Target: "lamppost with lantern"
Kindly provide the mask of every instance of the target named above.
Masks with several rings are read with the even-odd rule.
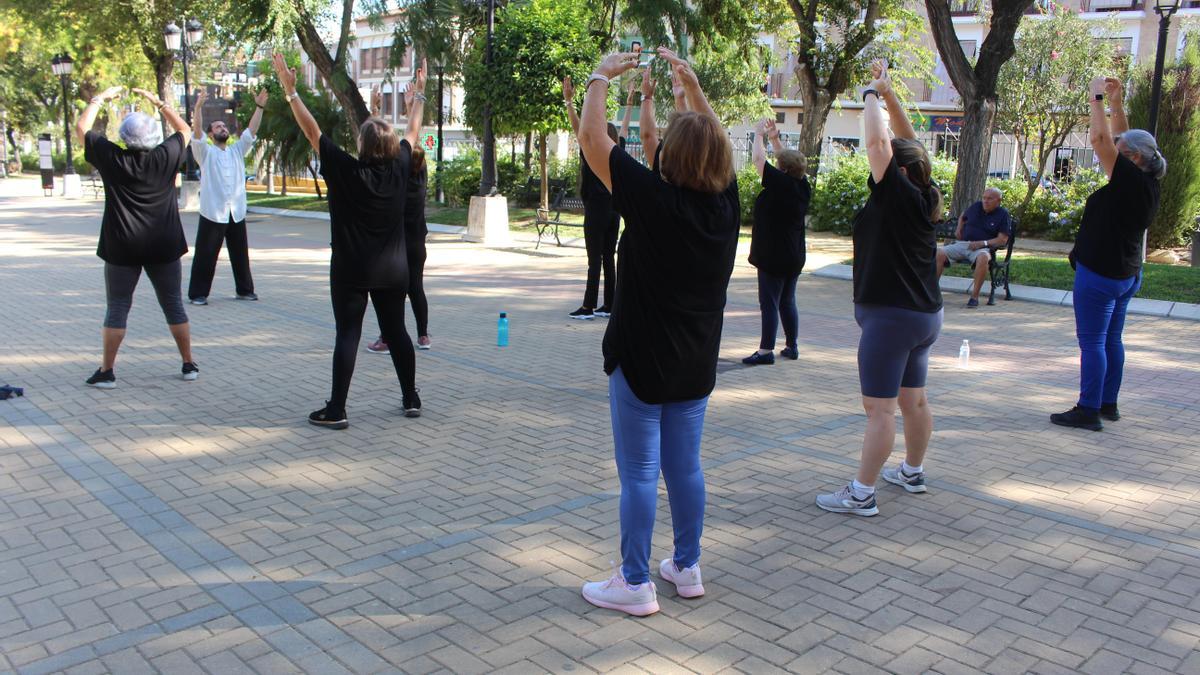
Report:
[[[438,72],[438,99],[437,122],[437,143],[435,177],[435,201],[443,205],[445,201],[442,182],[444,101],[444,85],[445,53],[440,53],[432,60]]]
[[[484,103],[483,120],[483,145],[481,154],[482,166],[479,196],[491,196],[497,194],[497,174],[495,150],[495,137],[492,124],[492,109],[490,101]],[[496,0],[478,0],[486,5],[486,21],[487,25],[485,65],[490,70],[493,66],[493,49]]]
[[[202,40],[204,31],[200,22],[194,19],[187,19],[185,23],[185,29],[181,30],[174,21],[169,22],[163,31],[164,40],[168,49],[176,53],[176,58],[182,61],[184,74],[184,95],[183,105],[186,121],[191,125],[190,85],[188,63],[193,56],[191,48]],[[190,181],[199,181],[198,171],[189,148],[187,154],[185,180]]]
[[[1148,120],[1148,131],[1153,135],[1157,134],[1158,111],[1161,99],[1163,74],[1166,46],[1171,16],[1178,11],[1181,4],[1180,0],[1156,0],[1153,6],[1154,10],[1159,16],[1159,27],[1155,67],[1153,75],[1151,96]]]
[[[68,88],[68,77],[73,71],[73,59],[65,52],[54,56],[51,62],[52,71],[55,75],[59,76],[62,88],[63,106],[63,126],[66,156],[66,165],[64,170],[63,189],[64,196],[73,191],[72,186],[80,184],[74,170],[69,113]]]

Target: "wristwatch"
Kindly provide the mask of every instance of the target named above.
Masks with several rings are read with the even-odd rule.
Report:
[[[584,88],[585,92],[590,86],[593,81],[603,81],[607,86],[610,82],[610,78],[607,77],[598,73],[592,73],[586,82]]]
[[[298,94],[294,92],[293,93],[287,94],[285,96],[285,100],[289,103],[293,100],[298,98]]]

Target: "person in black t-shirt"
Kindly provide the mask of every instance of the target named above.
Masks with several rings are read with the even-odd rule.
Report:
[[[699,457],[706,401],[714,386],[726,293],[735,258],[739,225],[739,207],[730,140],[704,95],[692,67],[663,47],[658,54],[670,63],[686,89],[689,111],[673,114],[664,139],[657,173],[632,158],[604,133],[609,80],[637,66],[636,54],[620,53],[607,56],[587,83],[579,139],[584,155],[627,225],[621,239],[616,299],[603,342],[604,368],[608,376],[616,462],[621,485],[621,570],[607,581],[585,583],[581,592],[590,603],[636,615],[658,612],[655,587],[648,575],[660,469],[666,481],[675,537],[675,553],[661,562],[658,573],[686,598],[703,595],[699,563],[705,499],[704,479]],[[643,133],[652,125],[653,116],[643,119]]]
[[[615,288],[615,256],[619,231],[620,217],[613,207],[611,193],[599,182],[581,152],[580,163],[580,196],[584,203],[584,226],[585,244],[588,260],[588,269],[583,304],[568,315],[573,319],[590,320],[597,316],[610,317]],[[620,133],[612,123],[607,123],[607,133],[612,140],[624,149],[631,120],[634,92],[631,88],[626,105],[626,111]],[[573,130],[578,136],[579,118],[574,107],[574,90],[570,78],[563,79],[563,93],[568,115]],[[600,277],[602,269],[604,277],[604,305],[597,306]]]
[[[408,128],[403,139],[398,138],[389,123],[378,117],[367,118],[358,131],[358,159],[346,153],[324,134],[296,92],[296,75],[279,54],[274,54],[273,65],[299,127],[314,149],[320,153],[321,173],[328,186],[332,255],[330,273],[331,296],[336,326],[331,399],[308,417],[311,424],[337,429],[349,427],[344,408],[356,358],[367,301],[370,296],[402,388],[404,415],[419,417],[422,405],[415,384],[415,354],[404,321],[404,299],[409,280],[404,220],[411,151],[419,133],[424,103],[425,63],[416,72]]]
[[[748,365],[771,364],[775,362],[774,349],[778,326],[782,318],[786,344],[780,355],[791,360],[798,359],[798,313],[795,300],[796,283],[805,263],[805,220],[811,196],[811,189],[806,175],[807,163],[802,153],[784,148],[774,122],[764,119],[757,124],[752,153],[753,163],[761,178],[762,189],[755,201],[752,237],[749,262],[757,268],[759,302],[762,315],[762,331],[759,350],[742,361]],[[763,136],[770,137],[775,152],[778,169],[767,161]]]
[[[936,238],[933,220],[941,214],[941,195],[931,179],[931,163],[890,83],[885,62],[877,61],[872,65],[875,77],[863,94],[866,149],[871,170],[868,201],[855,217],[853,228],[853,285],[855,317],[862,330],[858,351],[861,396],[868,419],[859,470],[855,479],[842,490],[816,497],[817,506],[828,511],[866,516],[878,514],[874,486],[894,446],[896,407],[904,417],[906,457],[898,467],[882,471],[882,478],[911,492],[926,492],[923,463],[933,425],[925,391],[929,350],[939,335],[943,316],[936,264]],[[879,103],[881,98],[886,104],[894,139],[890,139]]]
[[[199,372],[191,352],[190,328],[182,299],[180,258],[188,250],[177,208],[175,178],[191,135],[190,126],[172,109],[147,90],[133,89],[156,108],[176,132],[163,141],[159,121],[139,111],[126,116],[119,129],[124,149],[91,129],[101,105],[118,97],[123,87],[111,87],[92,99],[76,123],[76,134],[85,147],[85,157],[104,178],[105,205],[97,253],[105,262],[107,308],[103,331],[103,365],[85,383],[106,390],[116,387],[114,368],[116,356],[126,332],[126,323],[135,288],[143,268],[150,279],[183,362],[182,380],[196,380]]]
[[[1128,304],[1140,287],[1143,236],[1158,210],[1161,180],[1168,168],[1153,136],[1142,129],[1129,130],[1123,106],[1120,81],[1114,78],[1095,78],[1091,83],[1090,143],[1110,181],[1088,197],[1074,247],[1069,257],[1075,270],[1073,298],[1077,338],[1081,353],[1080,395],[1076,406],[1065,412],[1051,415],[1052,424],[1101,431],[1101,418],[1114,422],[1120,418],[1117,401],[1122,381],[1125,354],[1122,335]],[[1111,126],[1104,109],[1105,94],[1111,107]]]

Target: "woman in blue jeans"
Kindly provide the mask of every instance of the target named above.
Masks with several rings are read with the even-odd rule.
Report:
[[[1130,130],[1123,107],[1120,83],[1114,78],[1095,78],[1091,84],[1090,141],[1102,168],[1111,180],[1088,197],[1070,260],[1076,271],[1073,293],[1077,337],[1081,352],[1080,395],[1076,406],[1065,412],[1051,415],[1052,424],[1100,431],[1102,418],[1113,422],[1120,418],[1117,401],[1122,379],[1125,354],[1122,338],[1127,306],[1141,285],[1142,237],[1154,217],[1159,204],[1160,182],[1168,167],[1152,135],[1140,129]],[[1103,106],[1106,94],[1111,108],[1111,127]]]
[[[621,567],[609,580],[583,584],[582,596],[593,605],[642,616],[659,611],[655,585],[650,579],[649,565],[660,470],[666,482],[674,532],[674,553],[659,564],[659,576],[685,598],[704,594],[699,564],[705,502],[704,476],[699,458],[705,408],[714,384],[727,288],[736,255],[739,213],[729,137],[710,107],[689,64],[660,47],[659,56],[669,62],[684,91],[688,110],[671,115],[655,172],[630,157],[605,133],[608,81],[637,66],[636,53],[609,54],[588,80],[578,138],[586,161],[612,197],[613,206],[624,219],[615,301],[603,342],[604,366],[609,379],[611,412],[617,469],[620,481]],[[654,156],[659,141],[653,124],[645,124],[641,133],[648,158]],[[653,96],[643,98],[642,119],[653,120]]]

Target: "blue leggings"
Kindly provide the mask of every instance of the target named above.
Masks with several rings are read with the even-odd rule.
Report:
[[[680,569],[696,564],[700,556],[700,543],[706,499],[703,473],[700,462],[700,445],[708,397],[690,401],[662,404],[644,404],[632,391],[619,367],[609,378],[611,416],[615,446],[615,457],[621,486],[620,507],[622,570],[627,583],[638,584],[648,581],[651,542],[656,515],[660,467],[667,488],[674,533],[674,561]]]
[[[1076,332],[1081,354],[1080,396],[1078,402],[1079,407],[1098,408],[1103,404],[1116,404],[1122,380],[1125,355],[1122,336],[1128,304],[1141,286],[1141,272],[1129,278],[1118,280],[1099,275],[1077,262],[1073,291],[1073,304],[1076,321]]]
[[[794,294],[799,275],[777,276],[759,269],[757,273],[759,303],[762,316],[762,328],[760,350],[774,350],[778,328],[781,318],[785,337],[785,347],[797,348],[798,312]]]

